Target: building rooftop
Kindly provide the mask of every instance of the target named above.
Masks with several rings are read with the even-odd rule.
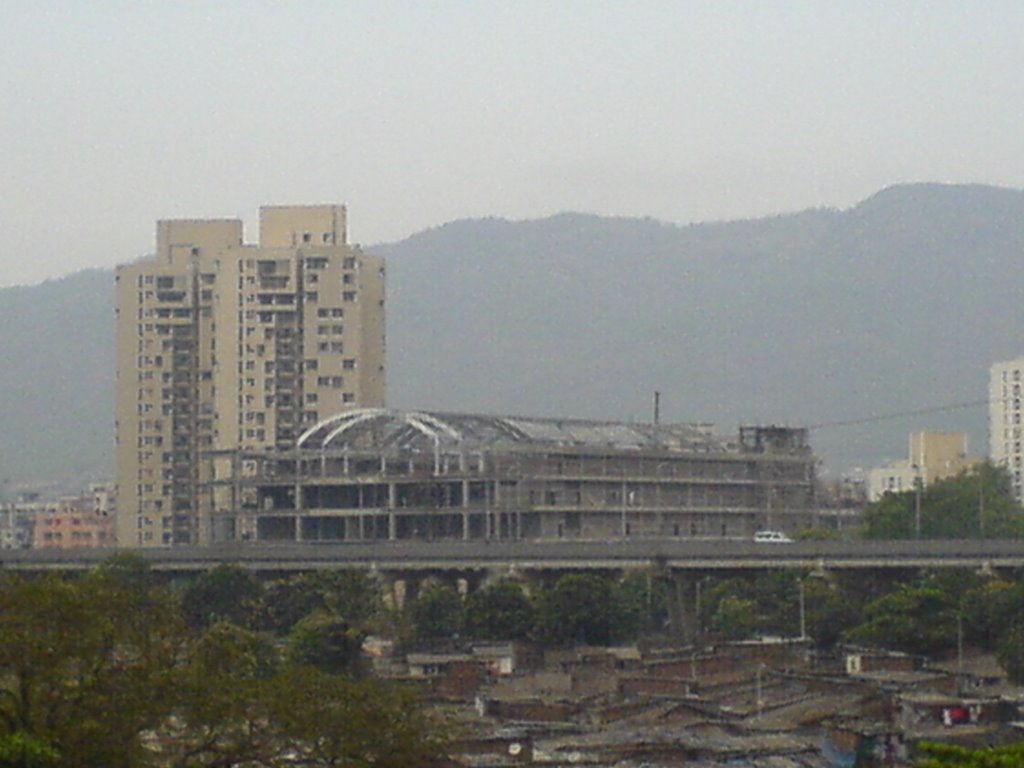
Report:
[[[633,450],[656,447],[672,450],[688,450],[719,451],[735,449],[735,442],[714,435],[709,424],[642,424],[621,422],[417,411],[403,411],[371,408],[350,410],[323,420],[303,433],[298,440],[298,447],[316,449],[327,448],[338,449],[366,447],[370,444],[410,449],[423,448],[485,448],[542,445]]]

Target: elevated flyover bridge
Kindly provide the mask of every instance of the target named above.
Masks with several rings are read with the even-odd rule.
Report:
[[[769,570],[800,569],[818,577],[841,573],[881,573],[904,577],[922,569],[968,569],[982,573],[1017,572],[1024,568],[1024,541],[804,541],[789,543],[758,543],[736,540],[625,539],[608,541],[391,541],[329,544],[251,543],[201,547],[180,547],[120,551],[141,556],[155,570],[172,576],[185,576],[228,563],[267,577],[317,570],[347,569],[373,573],[399,604],[429,576],[453,582],[470,591],[491,579],[511,576],[542,583],[567,572],[594,571],[618,574],[636,570],[654,572],[672,583],[669,609],[671,632],[679,644],[692,642],[697,625],[696,612],[702,582],[708,578],[747,575]],[[24,572],[76,571],[94,567],[119,550],[50,550],[9,550],[0,552],[0,570]]]
[[[875,571],[888,572],[924,569],[1016,570],[1024,568],[1024,541],[955,540],[855,541],[804,541],[760,544],[745,540],[666,539],[568,540],[549,541],[384,541],[369,543],[251,543],[198,547],[180,547],[147,549],[7,550],[0,552],[0,569],[27,572],[83,570],[97,565],[115,553],[131,553],[147,561],[154,570],[178,574],[202,571],[227,562],[266,575],[328,569],[366,570],[397,576],[513,572],[525,575],[585,570],[614,572],[651,568],[678,575],[731,575],[765,570],[804,569],[819,571]]]

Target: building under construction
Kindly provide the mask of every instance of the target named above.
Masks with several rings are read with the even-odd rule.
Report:
[[[606,539],[620,537],[748,537],[761,528],[792,530],[813,526],[815,462],[804,428],[744,427],[733,437],[716,436],[709,425],[625,423],[426,412],[406,412],[375,408],[350,410],[319,422],[301,435],[293,449],[207,452],[200,503],[204,541],[342,541],[431,539]]]

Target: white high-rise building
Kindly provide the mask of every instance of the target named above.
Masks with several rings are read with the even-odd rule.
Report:
[[[1010,471],[1015,498],[1019,501],[1024,501],[1024,483],[1022,479],[1022,461],[1024,454],[1022,447],[1022,387],[1024,383],[1024,356],[1013,360],[996,363],[990,368],[989,409],[989,451],[991,460],[996,464],[1004,466]]]

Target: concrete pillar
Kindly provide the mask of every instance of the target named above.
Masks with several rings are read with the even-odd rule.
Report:
[[[668,598],[668,604],[671,636],[675,644],[681,646],[693,644],[697,633],[696,592],[698,580],[696,576],[682,571],[677,571],[670,574],[670,583],[671,587]]]

